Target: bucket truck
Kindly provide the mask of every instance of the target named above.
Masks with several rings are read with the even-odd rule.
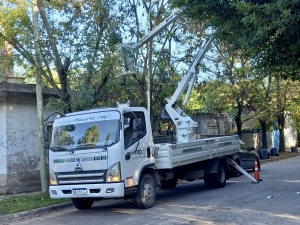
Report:
[[[128,101],[125,105],[118,103],[116,108],[99,108],[60,115],[58,114],[51,123],[47,123],[44,138],[49,157],[48,161],[50,181],[49,191],[51,199],[70,198],[76,208],[81,210],[90,208],[95,200],[120,198],[124,199],[133,198],[138,208],[151,208],[155,203],[156,193],[161,189],[175,188],[179,179],[191,181],[198,179],[203,179],[207,187],[224,187],[229,176],[229,166],[227,158],[232,158],[231,154],[239,151],[239,139],[236,135],[197,139],[195,132],[197,125],[177,104],[179,99],[193,77],[197,75],[195,67],[203,58],[211,43],[212,39],[203,42],[201,47],[189,71],[182,79],[172,97],[167,99],[166,110],[176,127],[176,138],[170,143],[154,143],[149,113],[144,107],[131,107]],[[160,31],[177,18],[178,14],[168,18],[140,43],[134,47],[138,47],[150,40]]]

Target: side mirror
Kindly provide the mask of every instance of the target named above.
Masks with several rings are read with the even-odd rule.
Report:
[[[128,152],[127,153],[125,156],[125,160],[129,160],[131,156],[131,154],[132,153]]]
[[[49,136],[50,134],[48,130],[45,130],[44,135],[44,140],[45,142],[49,142]]]
[[[49,149],[50,146],[48,141],[47,140],[44,144],[44,148],[47,149]]]

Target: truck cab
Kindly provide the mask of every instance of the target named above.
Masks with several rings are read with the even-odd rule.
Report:
[[[49,163],[50,183],[49,192],[51,198],[71,198],[75,207],[80,209],[85,208],[91,204],[94,199],[105,198],[115,198],[135,195],[137,191],[137,186],[140,182],[141,174],[150,167],[154,166],[153,142],[150,123],[147,110],[140,107],[129,107],[125,105],[120,105],[116,108],[97,109],[67,114],[57,118],[53,122],[52,132],[50,140],[49,151]]]

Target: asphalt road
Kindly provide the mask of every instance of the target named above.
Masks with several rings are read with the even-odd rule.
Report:
[[[145,210],[137,209],[132,201],[118,200],[105,200],[96,202],[91,210],[80,211],[70,207],[42,215],[36,215],[28,218],[18,219],[10,223],[10,225],[14,224],[23,225],[61,225],[65,224],[80,225],[122,225],[127,224],[131,225],[152,224],[158,225],[207,224],[221,224],[248,225],[262,224],[287,225],[300,224],[300,156],[288,159],[261,165],[260,177],[264,180],[258,183],[253,183],[245,176],[230,179],[225,187],[220,189],[207,189],[202,180],[189,183],[181,183],[173,190],[160,191],[157,195],[156,203],[153,208]],[[253,177],[255,173],[250,173]]]

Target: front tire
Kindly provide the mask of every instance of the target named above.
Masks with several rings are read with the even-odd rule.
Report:
[[[75,208],[79,210],[83,210],[91,208],[92,204],[93,206],[94,200],[95,199],[89,198],[72,198],[72,202]]]
[[[225,186],[226,184],[226,169],[224,163],[220,162],[219,161],[218,169],[218,173],[206,174],[205,173],[204,181],[207,188],[220,188]]]
[[[140,208],[145,209],[150,208],[154,205],[156,196],[156,189],[155,182],[153,178],[150,174],[145,174],[141,179],[135,198],[135,202],[138,208]]]

